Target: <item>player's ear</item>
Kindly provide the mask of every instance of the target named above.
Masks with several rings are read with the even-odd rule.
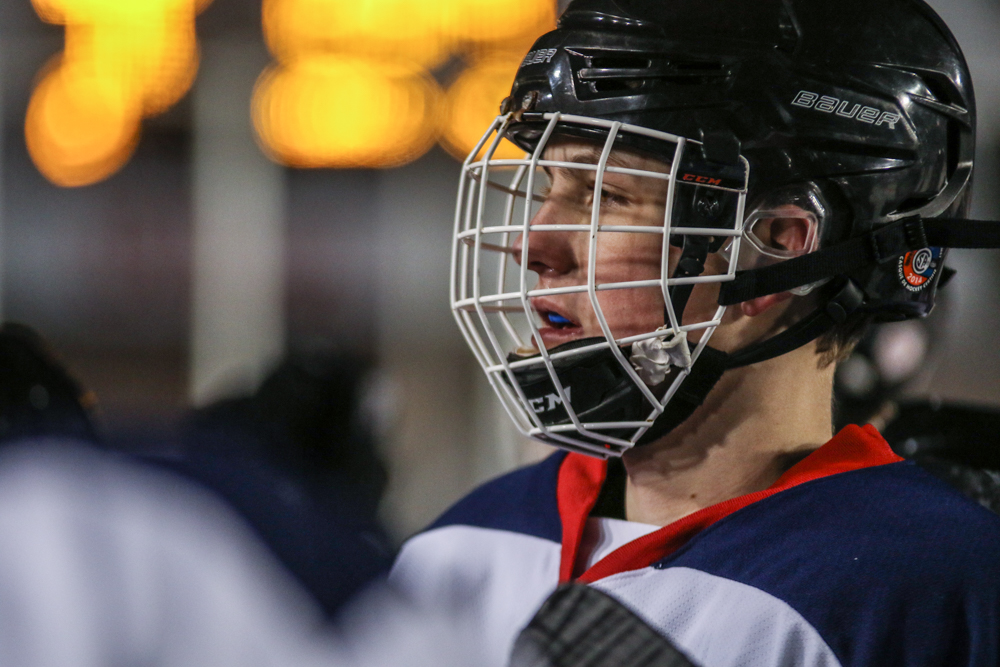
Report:
[[[816,233],[816,220],[813,215],[804,211],[797,206],[790,206],[780,209],[782,216],[759,219],[753,226],[752,232],[762,245],[783,255],[798,255],[811,251]]]
[[[790,216],[761,221],[765,223],[769,222],[768,228],[770,240],[770,246],[776,249],[796,253],[803,253],[809,250],[808,244],[813,232],[812,227],[815,223],[812,218],[803,216]]]
[[[790,255],[798,255],[811,251],[816,231],[816,219],[795,206],[790,206],[783,216],[759,220],[754,226],[753,233],[766,247]],[[741,304],[742,314],[753,317],[762,313],[774,305],[792,297],[787,291],[746,301]]]

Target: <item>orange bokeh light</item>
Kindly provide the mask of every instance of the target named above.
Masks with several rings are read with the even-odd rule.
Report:
[[[473,50],[480,50],[484,48],[522,54],[539,35],[555,27],[555,2],[543,0],[440,0],[439,6],[442,12],[442,31],[453,40]]]
[[[336,53],[382,61],[398,61],[415,63],[429,69],[449,58],[451,45],[441,28],[441,13],[435,3],[418,0],[263,0],[263,29],[270,50],[280,61],[287,62],[307,53]]]
[[[499,103],[508,93],[522,55],[537,36],[555,25],[554,0],[359,0],[263,0],[263,29],[268,44],[279,63],[260,77],[253,101],[255,124],[264,150],[275,160],[294,167],[392,167],[420,157],[439,136],[449,152],[465,157],[496,115]],[[453,83],[444,98],[427,71],[456,55],[473,62]],[[498,155],[523,155],[514,145],[505,142]]]
[[[290,65],[280,65],[267,71],[260,79],[254,96],[253,115],[255,126],[265,148],[276,160],[295,167],[380,167],[395,166],[413,160],[428,150],[437,138],[436,120],[441,92],[433,79],[423,69],[356,58],[352,59],[322,55],[298,59]]]
[[[207,0],[32,0],[41,19],[66,26],[65,50],[41,79],[32,96],[25,128],[29,151],[39,170],[56,184],[67,186],[87,185],[108,177],[128,161],[138,137],[141,118],[166,111],[190,89],[197,70],[198,58],[194,21],[197,11],[207,5]]]
[[[499,105],[509,92],[522,56],[499,55],[473,64],[463,72],[448,90],[445,104],[447,112],[441,144],[456,158],[463,160],[475,146],[499,112]],[[525,152],[504,138],[493,155],[497,158],[522,158]]]
[[[77,64],[59,64],[49,69],[36,88],[28,107],[25,126],[27,147],[37,167],[53,183],[66,187],[86,185],[107,177],[119,169],[131,156],[139,135],[140,110],[122,90]]]

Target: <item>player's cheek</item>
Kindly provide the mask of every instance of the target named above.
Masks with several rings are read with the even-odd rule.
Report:
[[[684,323],[689,324],[713,320],[718,309],[718,299],[721,286],[717,283],[698,284],[692,292],[691,298],[685,312]],[[728,267],[726,260],[716,253],[709,255],[706,265],[705,275],[719,275],[725,273]]]
[[[662,253],[662,236],[655,234],[608,233],[597,243],[597,282],[602,283],[657,279],[661,276]]]
[[[646,333],[655,330],[664,324],[664,304],[660,287],[644,287],[600,292],[597,297],[613,335],[618,338]]]
[[[683,314],[683,325],[690,325],[714,320],[718,309],[718,299],[720,288],[718,283],[696,284]],[[731,314],[738,312],[738,308],[729,308],[726,313]],[[693,339],[700,341],[700,335]]]

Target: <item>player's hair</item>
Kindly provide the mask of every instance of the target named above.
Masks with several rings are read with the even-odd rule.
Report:
[[[870,313],[856,312],[849,316],[843,323],[839,324],[822,336],[817,339],[816,350],[818,357],[818,367],[822,369],[834,364],[839,364],[847,359],[873,323],[876,316]]]

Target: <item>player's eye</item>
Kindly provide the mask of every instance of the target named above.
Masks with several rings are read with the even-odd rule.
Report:
[[[601,189],[601,197],[602,205],[615,206],[621,206],[627,204],[628,200],[624,197],[614,192],[607,189]]]
[[[624,206],[630,203],[628,198],[616,187],[610,187],[604,182],[600,191],[600,199],[602,208],[607,207],[612,208]],[[583,184],[586,189],[587,194],[588,206],[593,202],[596,182],[589,180]]]
[[[600,194],[601,206],[611,208],[620,207],[628,204],[629,200],[622,194],[614,190],[605,187],[601,189]],[[593,184],[588,184],[588,199],[592,202],[594,193]]]

